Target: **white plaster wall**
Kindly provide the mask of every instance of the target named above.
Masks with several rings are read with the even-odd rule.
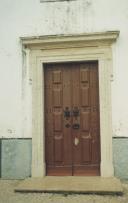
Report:
[[[60,34],[96,32],[115,30],[120,30],[120,35],[116,45],[113,46],[113,61],[112,96],[113,129],[113,136],[128,136],[128,80],[128,56],[127,58],[128,50],[128,0],[80,0],[60,2],[40,3],[40,0],[24,0],[20,1],[16,0],[1,0],[0,3],[0,137],[31,137],[31,83],[29,80],[28,73],[25,68],[22,70],[22,61],[21,46],[19,38],[22,36],[28,36]]]

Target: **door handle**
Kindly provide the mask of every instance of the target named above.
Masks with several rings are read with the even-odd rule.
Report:
[[[74,117],[78,117],[80,115],[79,108],[78,107],[74,107],[73,111],[73,115]]]
[[[69,107],[65,107],[64,114],[64,118],[65,116],[67,120],[71,115],[71,111],[70,113]]]

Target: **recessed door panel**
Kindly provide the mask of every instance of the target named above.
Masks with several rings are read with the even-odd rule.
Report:
[[[53,103],[54,107],[61,107],[62,103],[62,92],[60,88],[58,87],[57,89],[57,87],[53,89]]]
[[[81,114],[81,130],[84,131],[89,131],[90,129],[90,120],[91,122],[90,117],[90,112],[88,111],[83,111]]]
[[[89,93],[89,88],[87,87],[81,87],[81,105],[82,107],[86,107],[89,106],[89,102],[90,94],[89,96],[90,91]]]
[[[61,76],[62,72],[58,70],[59,71],[55,70],[57,71],[53,71],[53,82],[54,84],[61,83]]]
[[[61,165],[63,161],[63,135],[61,134],[55,134],[54,139],[54,159],[55,163],[59,163],[58,164],[60,163]]]
[[[91,159],[91,140],[89,136],[83,136],[81,137],[82,141],[81,139],[82,144],[81,149],[82,147],[82,161],[85,165],[86,164],[90,163]]]
[[[55,112],[53,115],[53,121],[54,127],[54,131],[62,131],[62,113],[60,112]]]

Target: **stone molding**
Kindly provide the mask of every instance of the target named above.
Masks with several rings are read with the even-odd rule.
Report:
[[[41,3],[46,2],[44,3],[48,2],[46,3],[51,2],[58,2],[71,1],[76,1],[74,0],[40,0]]]
[[[41,45],[39,44],[46,45],[44,44],[50,45],[55,43],[56,44],[60,42],[62,45],[62,42],[72,42],[70,43],[77,42],[82,42],[97,41],[101,41],[105,42],[106,41],[111,43],[115,41],[119,35],[119,31],[108,31],[106,32],[101,32],[87,33],[76,35],[60,35],[40,36],[26,37],[22,37],[20,38],[22,42],[23,45],[32,45],[36,44]]]
[[[74,35],[49,36],[29,37],[22,37],[21,39],[23,47],[27,54],[26,55],[27,60],[29,63],[26,68],[29,69],[29,77],[32,81],[32,146],[32,177],[42,177],[46,175],[45,162],[45,133],[44,124],[45,120],[44,113],[44,73],[43,64],[53,62],[74,62],[81,61],[98,60],[99,84],[99,89],[100,111],[100,129],[101,151],[101,177],[110,177],[114,175],[113,167],[112,148],[112,126],[111,103],[111,85],[112,63],[112,50],[111,46],[116,40],[119,35],[119,31],[113,31],[111,32],[97,33]]]

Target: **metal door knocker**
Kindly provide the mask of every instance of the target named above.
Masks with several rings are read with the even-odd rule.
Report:
[[[65,116],[67,120],[70,116],[71,114],[71,113],[69,109],[69,107],[65,107],[64,114],[64,118]]]

